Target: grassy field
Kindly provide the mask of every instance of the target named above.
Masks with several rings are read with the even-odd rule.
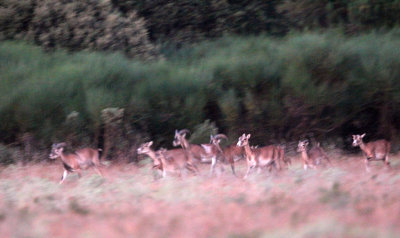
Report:
[[[369,174],[365,172],[361,155],[343,155],[337,152],[330,152],[334,167],[303,171],[298,156],[294,157],[292,165],[286,170],[274,175],[253,175],[247,180],[233,177],[228,167],[221,177],[208,177],[209,167],[204,165],[199,176],[189,176],[183,179],[173,177],[155,180],[148,160],[143,160],[140,165],[112,164],[103,169],[105,173],[104,179],[91,170],[86,171],[80,179],[77,175],[70,175],[62,186],[58,184],[63,169],[60,162],[1,167],[0,172],[0,237],[179,237],[398,237],[400,230],[400,155],[391,155],[393,169],[388,171],[383,167],[383,163],[372,163],[372,170]],[[239,176],[243,175],[246,168],[244,160],[238,163]]]

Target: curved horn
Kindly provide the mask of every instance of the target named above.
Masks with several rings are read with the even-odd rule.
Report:
[[[213,137],[216,139],[224,139],[228,140],[228,137],[224,134],[218,134]]]
[[[184,134],[188,134],[191,132],[187,129],[183,129],[178,132],[180,135]]]
[[[56,147],[60,148],[61,147],[66,147],[67,146],[66,142],[63,142],[56,144]]]

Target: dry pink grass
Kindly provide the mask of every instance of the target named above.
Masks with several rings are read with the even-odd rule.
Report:
[[[360,156],[336,156],[333,168],[306,171],[302,170],[298,160],[288,170],[272,176],[251,176],[247,181],[231,176],[229,169],[219,178],[210,178],[206,175],[209,168],[205,166],[201,168],[202,175],[197,177],[189,176],[185,179],[171,178],[155,181],[148,164],[140,168],[133,165],[112,165],[105,170],[105,179],[101,179],[92,170],[86,171],[81,179],[71,175],[62,185],[57,185],[63,169],[59,163],[21,166],[0,169],[0,234],[4,237],[176,237],[227,237],[231,236],[248,237],[266,236],[271,237],[372,237],[377,236],[390,237],[400,231],[400,163],[397,163],[397,156],[392,156],[394,164],[392,171],[386,171],[380,163],[372,164],[372,173],[366,173]],[[239,173],[244,175],[245,169],[244,162],[240,162]]]

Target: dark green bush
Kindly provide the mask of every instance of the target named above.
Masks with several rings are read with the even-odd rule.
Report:
[[[0,40],[9,39],[22,38],[24,34],[28,31],[29,26],[35,14],[33,14],[36,2],[36,0],[2,0],[0,3]]]
[[[105,0],[101,1],[93,0],[2,0],[0,4],[0,39],[27,39],[47,48],[56,48],[63,47],[73,50],[79,50],[86,49],[91,50],[122,51],[133,57],[139,56],[147,59],[158,56],[158,51],[148,39],[147,33],[152,42],[162,45],[162,51],[167,52],[185,44],[228,35],[252,35],[267,34],[277,36],[282,36],[291,31],[296,30],[325,29],[338,28],[345,32],[353,34],[373,29],[390,29],[399,25],[400,4],[398,0],[383,1],[379,0],[323,0],[319,1],[309,0],[249,0],[245,1],[229,0],[179,0],[175,1],[163,0]]]
[[[2,165],[6,165],[10,164],[15,163],[17,158],[16,157],[12,150],[4,145],[5,144],[0,143],[0,164]]]
[[[60,48],[65,48],[76,51],[83,50],[112,51],[120,51],[131,57],[140,57],[146,59],[151,59],[157,56],[157,50],[153,44],[149,42],[144,19],[137,16],[136,12],[132,11],[128,14],[122,16],[118,10],[114,9],[112,5],[109,1],[85,0],[76,0],[72,1],[66,0],[25,0],[21,1],[17,0],[7,0],[0,3],[0,39],[22,39],[31,41],[47,49]]]
[[[252,143],[259,145],[297,139],[310,133],[322,141],[325,137],[346,138],[352,133],[367,132],[371,137],[385,137],[396,139],[400,117],[400,47],[399,34],[395,31],[387,34],[372,33],[359,36],[347,37],[336,33],[292,35],[280,40],[263,36],[255,37],[229,37],[183,49],[170,58],[149,63],[132,61],[118,54],[82,53],[70,54],[60,51],[53,53],[45,53],[34,47],[12,42],[0,43],[0,78],[5,79],[0,81],[0,135],[4,144],[16,141],[19,134],[29,132],[44,145],[68,138],[76,144],[84,144],[89,139],[94,144],[104,133],[105,121],[100,117],[104,108],[124,108],[123,120],[118,125],[118,141],[141,140],[154,140],[157,145],[170,147],[175,129],[203,130],[201,124],[208,119],[222,132],[234,139],[242,133],[252,133]],[[208,138],[202,135],[196,142],[207,142]],[[138,142],[120,143],[128,147]],[[126,152],[131,150],[122,148]]]
[[[258,0],[242,1],[208,0],[184,0],[174,1],[164,0],[158,1],[142,0],[138,1],[128,0],[112,0],[113,4],[120,9],[123,13],[128,14],[132,11],[137,11],[139,15],[146,19],[150,35],[153,41],[170,42],[177,44],[190,43],[227,34],[257,34],[265,32],[273,34],[282,34],[287,31],[284,19],[276,12],[275,5],[280,1],[262,1]]]
[[[284,15],[290,29],[317,29],[335,27],[343,27],[346,32],[353,33],[379,28],[391,28],[397,26],[400,22],[399,13],[400,15],[400,2],[397,0],[389,0],[385,1],[375,0],[353,0],[349,1],[343,0],[323,0],[319,1],[307,0],[284,0],[277,7],[279,13]]]

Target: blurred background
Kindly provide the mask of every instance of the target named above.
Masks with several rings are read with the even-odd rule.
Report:
[[[145,141],[154,140],[156,145],[170,148],[175,129],[189,128],[193,133],[191,139],[195,143],[207,143],[210,133],[226,133],[232,143],[243,133],[251,133],[253,144],[285,143],[309,136],[349,151],[351,134],[367,132],[367,139],[384,138],[393,140],[393,149],[397,151],[400,123],[400,0],[250,0],[246,1],[228,0],[134,0],[0,0],[0,163],[45,160],[52,142],[66,141],[74,148],[88,145],[102,147],[108,160],[137,161],[136,146]]]

